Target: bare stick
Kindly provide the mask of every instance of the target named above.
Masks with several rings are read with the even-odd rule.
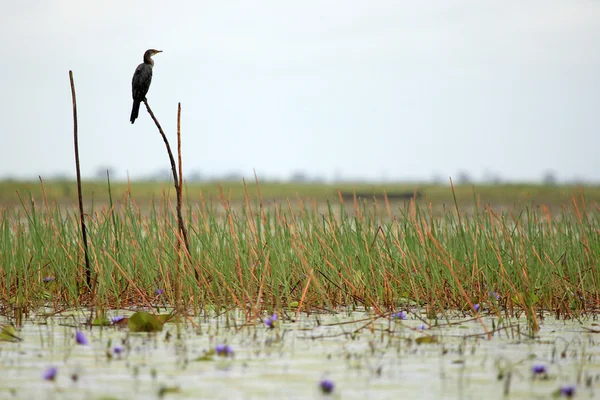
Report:
[[[180,122],[181,112],[181,103],[178,103],[177,124],[177,140],[178,162],[179,184],[180,195],[182,198],[182,164],[181,141],[181,126]]]
[[[178,163],[179,185],[179,197],[182,198],[182,163],[181,140],[181,124],[180,120],[181,114],[181,103],[178,103],[177,118],[177,145]],[[176,297],[177,305],[176,309],[178,314],[181,315],[183,314],[183,308],[181,292],[181,273],[179,268],[178,273],[176,284]],[[177,246],[178,254],[180,254],[181,244],[181,240],[178,240]],[[179,329],[180,325],[181,324],[177,324],[178,328],[178,338],[182,338],[180,336],[181,333]],[[198,276],[196,271],[196,278],[198,281]],[[181,266],[181,255],[179,258]]]
[[[84,248],[86,280],[87,286],[91,291],[91,269],[89,261],[87,238],[87,231],[84,218],[83,202],[82,197],[81,179],[80,168],[78,142],[78,129],[77,114],[76,97],[73,74],[70,69],[69,74],[71,88],[73,107],[74,133],[74,147],[75,151],[76,173],[77,177],[78,199],[83,244]]]
[[[177,204],[176,209],[179,228],[185,244],[188,255],[188,257],[191,257],[191,253],[186,229],[182,215],[181,209],[182,205],[181,192],[180,190],[176,164],[167,138],[160,124],[153,113],[146,99],[143,100],[148,112],[155,123],[162,137],[166,147],[170,161],[172,170],[177,198]]]

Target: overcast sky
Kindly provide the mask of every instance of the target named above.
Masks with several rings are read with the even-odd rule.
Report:
[[[2,59],[0,63],[0,176],[29,177],[74,174],[72,110],[68,71],[74,71],[79,113],[81,169],[84,177],[93,177],[99,167],[112,167],[119,177],[139,178],[169,167],[163,142],[143,105],[135,125],[130,125],[132,74],[148,47],[165,51],[155,57],[154,76],[147,100],[175,145],[177,102],[182,104],[184,174],[199,171],[208,176],[235,172],[250,177],[256,169],[259,178],[287,178],[296,171],[326,178],[403,180],[455,176],[466,170],[476,179],[490,173],[512,180],[535,180],[551,169],[562,179],[600,180],[600,0],[328,1],[118,1],[35,1],[3,2],[1,15]]]

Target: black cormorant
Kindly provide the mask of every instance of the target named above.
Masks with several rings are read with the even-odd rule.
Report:
[[[152,56],[163,51],[153,49],[149,49],[144,53],[143,62],[136,69],[132,81],[132,88],[133,106],[130,119],[131,123],[133,124],[138,115],[141,102],[145,100],[148,91],[152,80],[152,72],[154,63]]]

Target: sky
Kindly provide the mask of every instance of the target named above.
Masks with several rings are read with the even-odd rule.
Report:
[[[182,106],[182,148],[184,177],[197,171],[207,178],[232,174],[263,179],[287,179],[298,172],[330,181],[342,179],[392,181],[447,179],[466,172],[475,180],[496,176],[508,181],[536,181],[551,171],[561,180],[600,181],[600,0],[404,0],[206,1],[32,1],[4,2],[0,19],[3,54],[0,64],[0,176],[20,179],[75,175],[72,108],[68,71],[73,70],[77,97],[81,170],[86,179],[109,167],[115,179],[138,179],[170,169],[163,141],[143,105],[138,120],[131,125],[131,78],[146,48],[158,49],[148,101],[175,148],[177,104]]]

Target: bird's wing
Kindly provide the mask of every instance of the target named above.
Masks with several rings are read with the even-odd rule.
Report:
[[[136,69],[132,81],[132,94],[134,100],[143,101],[149,89],[152,78],[152,66],[145,64],[140,64]]]

